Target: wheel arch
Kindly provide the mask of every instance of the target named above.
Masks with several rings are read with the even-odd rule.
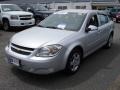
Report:
[[[64,65],[64,69],[66,67],[69,56],[74,49],[79,49],[81,51],[82,57],[81,58],[85,57],[84,56],[84,51],[83,46],[79,44],[75,44],[75,45],[70,46],[67,51],[66,50],[64,61],[65,59]]]
[[[114,35],[114,31],[111,31],[110,34],[111,35],[113,36]]]
[[[9,19],[5,17],[2,18],[2,24],[5,20],[9,21]]]

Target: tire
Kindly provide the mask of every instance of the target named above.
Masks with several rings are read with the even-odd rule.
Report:
[[[119,23],[119,20],[116,19],[116,23]]]
[[[3,20],[3,28],[5,31],[9,31],[10,29],[10,25],[8,20]]]
[[[105,48],[108,48],[106,49],[111,48],[113,39],[113,35],[111,34],[108,39],[107,44],[106,43]]]
[[[70,54],[68,58],[67,63],[65,70],[65,73],[70,74],[70,75],[75,73],[79,70],[80,66],[80,63],[82,59],[82,55],[80,50],[76,48],[76,49],[73,50]]]
[[[35,25],[38,25],[39,24],[41,20],[37,19],[36,18]]]

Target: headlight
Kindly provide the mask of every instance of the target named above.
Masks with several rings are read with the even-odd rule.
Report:
[[[13,15],[12,14],[11,19],[16,20],[18,20],[19,19],[17,15]]]
[[[8,44],[8,48],[9,48],[11,43],[10,42],[9,40]]]
[[[31,15],[31,18],[34,18],[34,15]]]
[[[41,48],[37,51],[36,56],[37,57],[51,57],[55,55],[62,49],[62,45],[56,44],[54,45],[49,45]]]

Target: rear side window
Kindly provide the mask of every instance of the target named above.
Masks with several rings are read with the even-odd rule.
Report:
[[[100,25],[103,25],[109,22],[108,16],[107,15],[99,14],[98,16],[100,20]]]

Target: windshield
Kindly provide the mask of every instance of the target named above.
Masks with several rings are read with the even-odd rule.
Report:
[[[111,12],[116,12],[116,9],[112,9]]]
[[[81,14],[77,13],[67,13],[65,14],[53,14],[51,15],[41,22],[38,26],[47,28],[60,29],[65,30],[76,31],[80,30],[81,27],[83,23],[86,16],[86,14],[82,13]]]
[[[43,6],[42,6],[39,4],[33,4],[31,5],[35,10],[40,11],[47,11],[48,9]]]
[[[3,12],[14,11],[22,11],[22,9],[16,5],[2,5],[2,7],[1,5],[2,9]]]

